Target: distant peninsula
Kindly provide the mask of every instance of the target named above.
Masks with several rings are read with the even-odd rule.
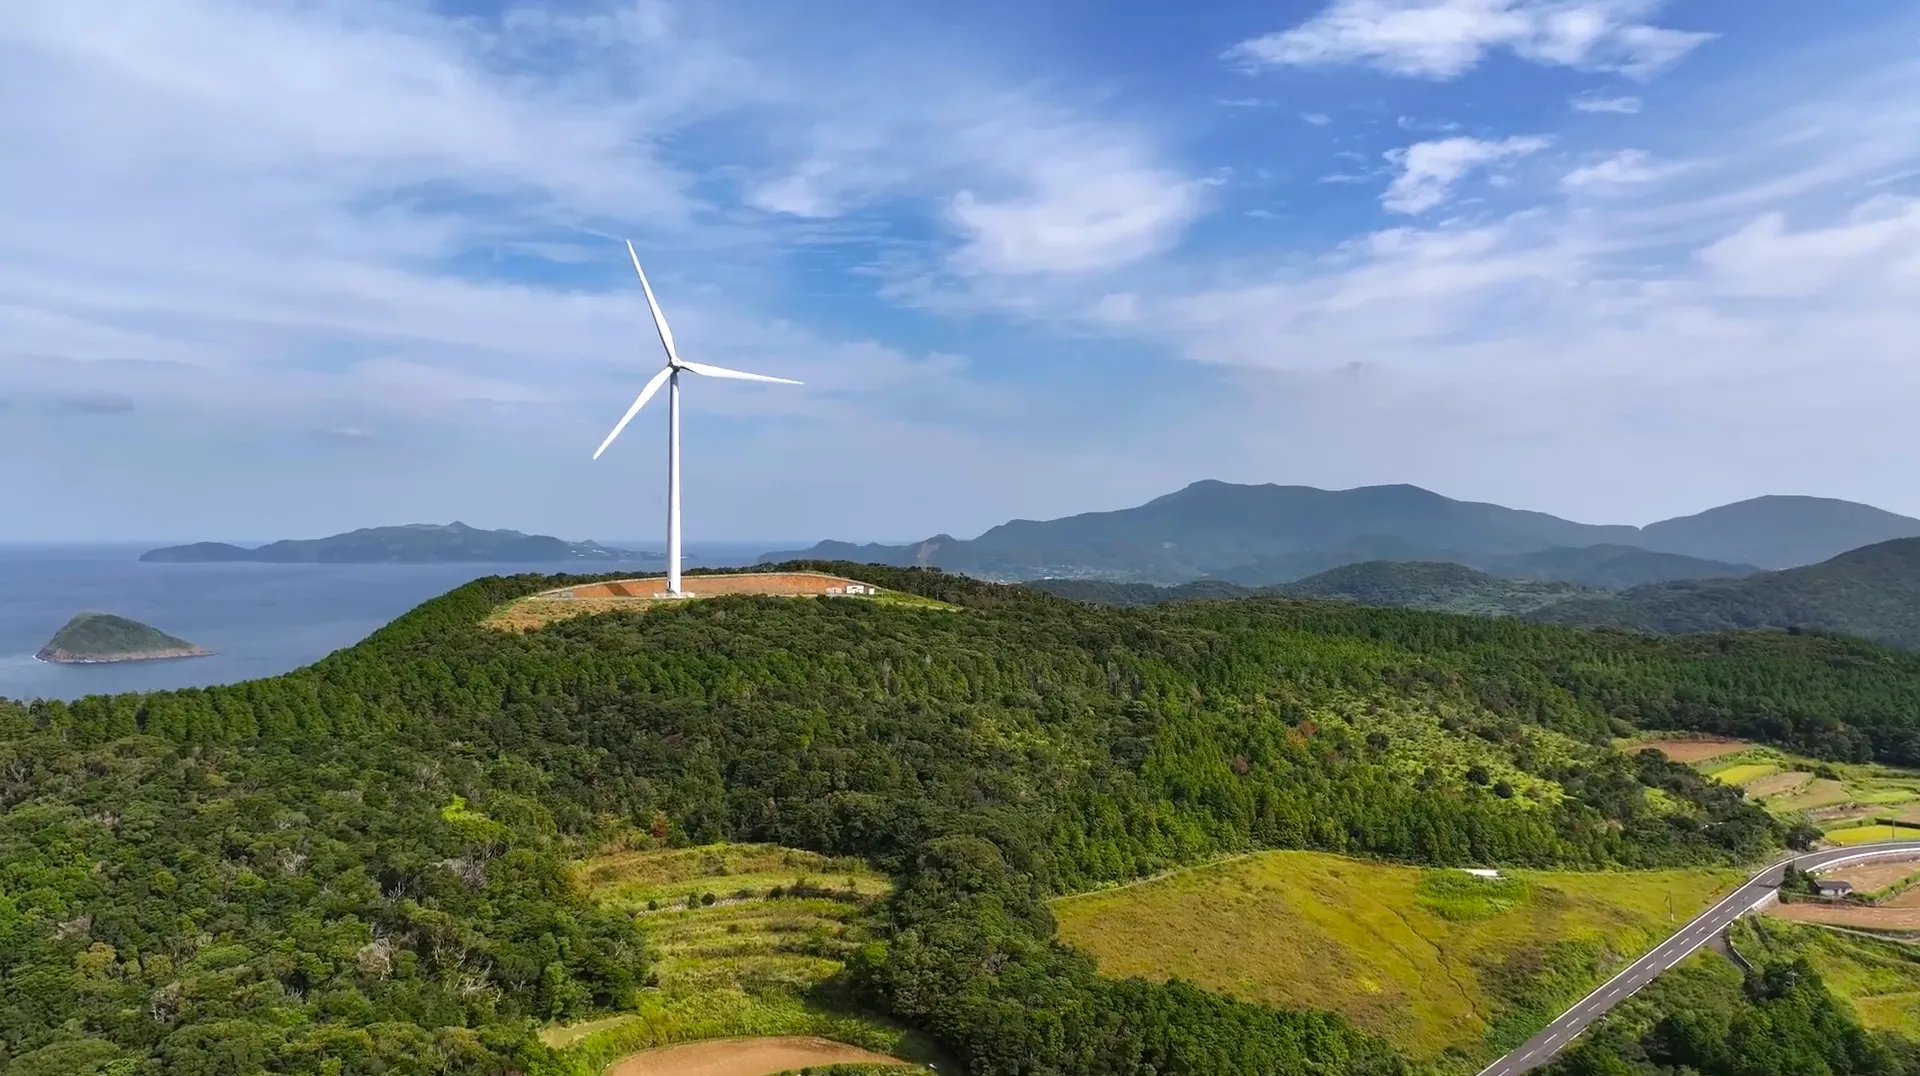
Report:
[[[209,656],[211,651],[127,618],[105,613],[84,612],[72,617],[36,655],[42,661],[58,663],[100,663]]]
[[[324,538],[278,541],[252,549],[225,543],[205,542],[148,550],[139,559],[144,562],[185,563],[238,562],[281,563],[521,563],[641,561],[660,558],[660,554],[610,548],[589,540],[577,543],[510,530],[480,530],[456,521],[449,524],[415,524],[361,529]]]

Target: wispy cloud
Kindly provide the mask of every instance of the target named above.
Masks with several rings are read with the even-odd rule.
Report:
[[[1458,77],[1479,64],[1488,53],[1505,50],[1534,63],[1647,77],[1683,57],[1716,35],[1662,28],[1643,21],[1664,5],[1662,0],[1333,0],[1321,13],[1296,27],[1243,41],[1227,51],[1225,58],[1249,68],[1364,63],[1393,74],[1444,80]]]
[[[1388,159],[1399,169],[1399,173],[1382,196],[1382,205],[1389,211],[1402,214],[1421,214],[1446,202],[1455,185],[1473,170],[1539,152],[1550,143],[1546,138],[1535,136],[1518,136],[1501,140],[1485,140],[1468,137],[1458,137],[1420,143],[1388,153]]]
[[[1593,163],[1576,168],[1562,177],[1561,185],[1569,190],[1594,192],[1610,190],[1632,185],[1653,182],[1686,170],[1688,164],[1657,162],[1644,150],[1631,149],[1620,151]]]
[[[1583,95],[1572,99],[1569,103],[1571,108],[1577,111],[1592,114],[1637,114],[1643,109],[1643,102],[1640,97],[1631,95],[1613,96],[1601,96]]]

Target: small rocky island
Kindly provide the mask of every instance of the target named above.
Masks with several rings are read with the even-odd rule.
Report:
[[[210,655],[211,651],[127,618],[105,613],[83,612],[72,618],[36,655],[42,661],[58,663],[97,663],[182,658]]]

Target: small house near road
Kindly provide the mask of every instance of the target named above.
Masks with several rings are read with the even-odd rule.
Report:
[[[1853,886],[1850,882],[1839,879],[1816,879],[1814,884],[1816,893],[1820,896],[1832,898],[1849,896],[1853,891]]]

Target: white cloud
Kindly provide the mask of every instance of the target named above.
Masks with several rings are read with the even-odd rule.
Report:
[[[1328,115],[1324,113],[1308,112],[1310,113],[1302,113],[1300,117],[1304,122],[1314,126],[1325,126],[1332,123],[1332,118]]]
[[[1578,191],[1605,191],[1622,187],[1656,181],[1685,170],[1686,164],[1656,163],[1644,150],[1631,149],[1618,152],[1597,162],[1574,169],[1562,177],[1561,183],[1566,189]]]
[[[967,238],[954,263],[963,271],[1012,274],[1085,272],[1125,265],[1166,249],[1201,209],[1199,186],[1174,175],[1142,171],[1103,172],[1098,169],[1039,177],[1030,193],[990,202],[964,190],[953,199],[951,214]]]
[[[1637,114],[1642,110],[1643,102],[1640,97],[1629,95],[1606,97],[1585,95],[1571,99],[1569,103],[1574,110],[1592,114]]]
[[[1365,63],[1394,74],[1442,80],[1456,78],[1477,65],[1490,52],[1504,49],[1534,63],[1647,77],[1681,58],[1715,35],[1658,28],[1643,21],[1663,5],[1663,0],[1333,0],[1321,13],[1295,28],[1243,41],[1225,53],[1226,58],[1250,68]]]
[[[998,181],[990,188],[960,190],[949,203],[949,218],[964,239],[951,261],[961,274],[1083,273],[1120,267],[1168,249],[1205,207],[1205,184],[1157,163],[1150,148],[1119,130],[1066,116],[1040,117],[1021,112],[983,123],[959,136],[985,158],[997,162]]]
[[[1543,137],[1521,136],[1500,140],[1485,140],[1461,137],[1418,143],[1404,149],[1388,152],[1388,159],[1401,170],[1380,199],[1388,211],[1404,214],[1418,214],[1439,206],[1448,199],[1455,184],[1476,168],[1529,155],[1544,149],[1550,143]]]
[[[1878,197],[1856,206],[1844,221],[1828,227],[1790,231],[1784,213],[1770,212],[1701,250],[1698,256],[1717,292],[1733,296],[1803,299],[1844,289],[1853,301],[1879,297],[1894,301],[1920,301],[1920,199]]]

